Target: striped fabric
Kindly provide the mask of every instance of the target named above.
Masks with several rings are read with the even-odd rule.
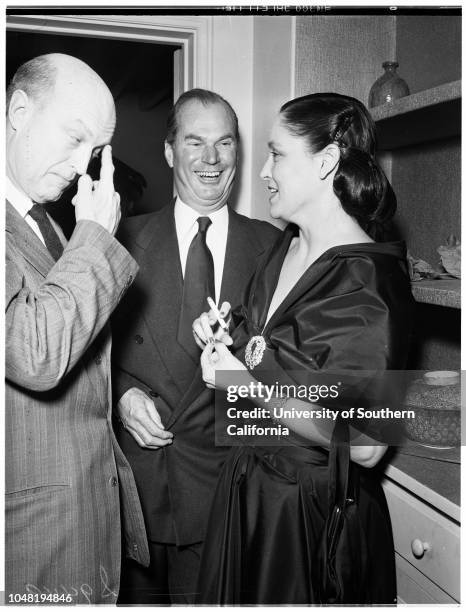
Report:
[[[43,244],[16,211],[7,203],[6,232],[6,310],[5,331],[6,353],[6,434],[5,441],[6,475],[5,539],[6,553],[6,602],[10,594],[47,593],[70,595],[73,603],[116,603],[119,586],[122,522],[128,554],[143,564],[148,564],[148,551],[142,515],[132,473],[116,442],[111,425],[110,336],[106,321],[137,272],[137,265],[119,243],[95,222],[80,222],[56,265]]]

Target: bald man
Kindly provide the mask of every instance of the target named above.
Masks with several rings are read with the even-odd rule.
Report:
[[[6,603],[115,603],[119,589],[122,533],[126,536],[128,555],[144,565],[148,564],[148,550],[140,507],[131,471],[114,437],[112,428],[109,370],[110,339],[106,322],[138,270],[137,264],[114,237],[120,216],[119,197],[114,190],[110,143],[115,126],[115,110],[112,95],[100,77],[84,63],[67,55],[51,54],[35,58],[19,68],[8,88],[6,124],[6,311],[5,328],[6,350],[6,508]],[[46,213],[43,204],[56,200],[80,176],[74,201],[77,224],[69,243]],[[86,172],[90,157],[102,153],[100,180],[93,183]]]

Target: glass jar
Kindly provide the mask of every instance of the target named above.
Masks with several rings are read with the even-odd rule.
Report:
[[[368,105],[370,108],[387,103],[391,103],[395,100],[410,94],[407,83],[397,74],[397,69],[399,65],[396,61],[385,61],[382,65],[385,71],[383,75],[377,79],[371,88],[369,95],[369,101]]]
[[[435,371],[424,373],[422,378],[414,380],[409,386],[404,405],[415,412],[415,417],[406,421],[406,432],[411,439],[424,446],[440,448],[450,448],[459,446],[461,442],[461,388],[459,372],[451,371]]]

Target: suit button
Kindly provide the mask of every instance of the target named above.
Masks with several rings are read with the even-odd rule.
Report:
[[[133,550],[136,554],[138,550],[138,546],[135,542],[133,545]]]
[[[159,397],[159,394],[158,393],[151,389],[149,393],[150,396],[155,398]]]
[[[111,476],[110,481],[111,486],[116,487],[118,484],[118,479],[116,477],[112,477]]]
[[[94,359],[95,363],[98,365],[100,365],[102,361],[102,356],[99,354],[97,354]]]
[[[145,341],[144,340],[142,336],[138,334],[134,336],[136,343],[141,344]]]

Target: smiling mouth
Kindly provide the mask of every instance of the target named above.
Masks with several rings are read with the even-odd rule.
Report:
[[[274,188],[270,186],[267,187],[267,188],[271,194],[273,194],[278,193],[278,189]]]
[[[221,175],[221,171],[195,171],[195,173],[202,182],[216,182],[220,176]]]

